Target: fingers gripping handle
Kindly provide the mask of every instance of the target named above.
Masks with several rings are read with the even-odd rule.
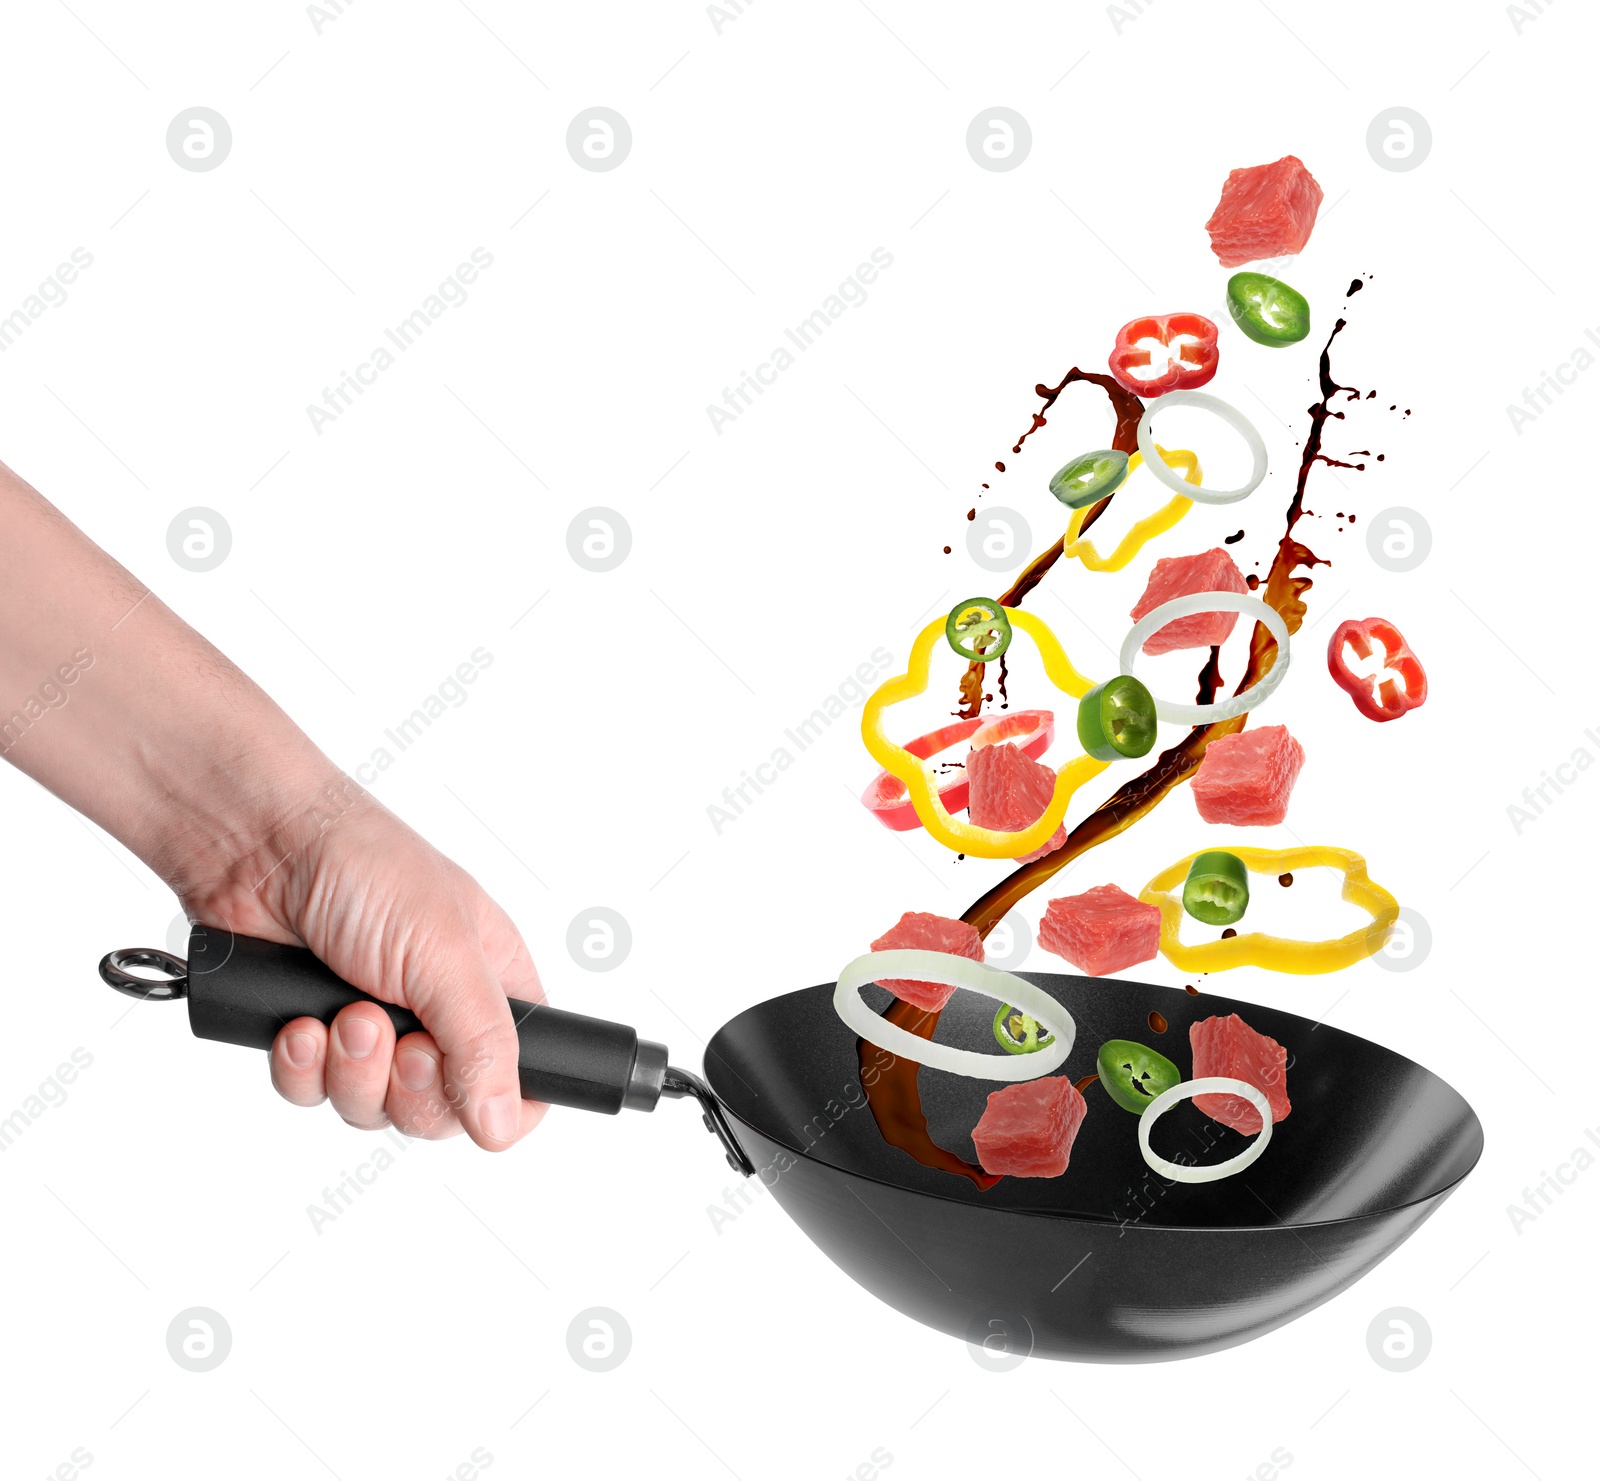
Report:
[[[344,982],[308,950],[235,935],[221,929],[195,925],[191,932],[186,996],[191,1030],[197,1037],[268,1050],[282,1027],[298,1017],[313,1017],[327,1024],[343,1008],[357,1001],[377,1002],[393,1023],[397,1037],[424,1027],[411,1011],[376,999]],[[622,1108],[652,1110],[662,1092],[667,1066],[666,1047],[639,1039],[632,1027],[513,999],[509,1001],[519,1040],[519,1077],[523,1098],[614,1115]]]

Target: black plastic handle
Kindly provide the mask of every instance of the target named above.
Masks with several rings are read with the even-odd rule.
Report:
[[[420,1030],[423,1024],[409,1010],[377,1000],[344,982],[308,950],[237,935],[223,929],[196,924],[191,929],[186,993],[191,1031],[198,1037],[267,1050],[286,1023],[303,1016],[329,1022],[342,1008],[359,1001],[377,1002],[393,1023],[397,1036]],[[628,1109],[652,1110],[660,1097],[668,1066],[666,1046],[640,1039],[631,1026],[510,999],[519,1039],[519,1077],[523,1098],[608,1114]]]

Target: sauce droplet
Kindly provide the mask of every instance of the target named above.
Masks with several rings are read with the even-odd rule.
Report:
[[[1224,543],[1230,545],[1242,540],[1245,534],[1245,530],[1241,529],[1234,534],[1225,537]]]
[[[1002,473],[1006,471],[1004,462],[996,461],[995,466],[996,470]]]
[[[1074,1082],[1074,1087],[1080,1094],[1085,1091],[1088,1087],[1097,1082],[1099,1078],[1098,1074],[1089,1074]]]
[[[1229,927],[1223,930],[1221,934],[1221,939],[1231,939],[1237,936],[1236,929]]]
[[[948,554],[952,553],[952,549],[949,545],[943,546],[943,553]]]
[[[1163,1033],[1167,1031],[1169,1021],[1158,1011],[1152,1009],[1148,1016],[1148,1023],[1151,1030],[1156,1033]]]
[[[1293,885],[1294,879],[1292,872],[1286,872],[1278,875],[1278,883],[1283,887],[1289,887]]]
[[[1184,990],[1189,996],[1199,996],[1198,989],[1191,984],[1186,984]]]

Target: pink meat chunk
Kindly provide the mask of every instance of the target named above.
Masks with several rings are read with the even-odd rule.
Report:
[[[990,1094],[984,1111],[972,1134],[981,1167],[990,1174],[1026,1177],[1058,1177],[1066,1170],[1075,1136],[1086,1115],[1086,1101],[1066,1077],[1047,1077],[1008,1086]]]
[[[966,768],[968,783],[968,816],[976,826],[1011,832],[1019,831],[1037,821],[1046,809],[1054,793],[1057,777],[1055,770],[1030,758],[1012,743],[997,743],[970,750]],[[1063,822],[1039,849],[1019,856],[1015,862],[1027,863],[1057,849],[1066,839],[1066,828]]]
[[[1145,591],[1129,615],[1136,621],[1166,602],[1187,594],[1210,591],[1248,593],[1248,585],[1228,551],[1219,547],[1192,556],[1160,558],[1152,570]],[[1203,612],[1173,620],[1148,638],[1141,651],[1152,656],[1183,649],[1205,648],[1221,644],[1231,635],[1240,615],[1235,612]]]
[[[1217,207],[1206,224],[1213,250],[1223,267],[1234,268],[1246,263],[1301,252],[1310,236],[1324,193],[1303,163],[1291,154],[1271,164],[1232,170],[1225,181]]]
[[[1049,900],[1037,936],[1042,947],[1066,959],[1088,975],[1103,976],[1152,959],[1157,955],[1160,932],[1160,911],[1156,906],[1143,903],[1116,886],[1106,884],[1076,895]]]
[[[1287,1051],[1274,1040],[1250,1028],[1237,1014],[1213,1017],[1191,1025],[1189,1033],[1193,1060],[1192,1079],[1217,1076],[1235,1079],[1256,1086],[1267,1096],[1274,1124],[1287,1118],[1291,1108],[1286,1087]],[[1202,1113],[1242,1134],[1253,1135],[1262,1129],[1259,1111],[1240,1095],[1207,1094],[1194,1097],[1195,1104]]]
[[[1304,750],[1283,725],[1252,729],[1212,740],[1190,786],[1200,817],[1207,823],[1262,826],[1283,823],[1287,813],[1290,796],[1305,759]]]
[[[871,943],[871,950],[916,949],[945,953],[981,962],[984,954],[982,940],[976,929],[968,923],[925,912],[906,912],[891,929]],[[910,979],[879,979],[880,985],[902,1000],[931,1011],[941,1011],[955,990],[954,986]]]

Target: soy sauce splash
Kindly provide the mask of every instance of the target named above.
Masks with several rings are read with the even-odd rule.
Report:
[[[1117,836],[1151,811],[1168,793],[1197,769],[1211,740],[1242,730],[1246,716],[1194,728],[1179,744],[1163,752],[1149,770],[1128,782],[1071,830],[1062,846],[1012,873],[974,902],[961,917],[984,936],[1023,898],[1096,845]],[[1338,318],[1319,357],[1320,400],[1307,409],[1311,420],[1282,537],[1265,582],[1258,584],[1264,600],[1280,614],[1290,634],[1298,632],[1306,612],[1305,595],[1312,587],[1311,575],[1299,573],[1327,563],[1294,537],[1295,526],[1302,516],[1308,477],[1316,461],[1334,462],[1321,453],[1327,421],[1344,419],[1345,412],[1336,408],[1336,398],[1359,400],[1362,393],[1333,379],[1331,365],[1331,348],[1348,321]],[[1259,622],[1252,632],[1246,669],[1234,692],[1241,693],[1266,674],[1276,653],[1276,641]],[[1199,703],[1211,703],[1220,681],[1210,660],[1200,678]]]
[[[962,917],[984,937],[1021,899],[1092,847],[1130,828],[1198,767],[1211,740],[1242,730],[1247,715],[1193,729],[1181,742],[1161,754],[1152,768],[1126,784],[1070,832],[1065,843],[1053,852],[1018,869],[970,906]],[[1339,318],[1319,356],[1320,401],[1309,408],[1311,422],[1282,536],[1264,584],[1252,577],[1251,588],[1264,585],[1264,600],[1280,614],[1290,634],[1298,632],[1306,612],[1304,597],[1313,585],[1310,575],[1297,574],[1326,563],[1293,535],[1302,513],[1308,476],[1315,462],[1337,463],[1321,453],[1326,422],[1345,418],[1334,406],[1336,396],[1359,401],[1361,392],[1333,380],[1330,350],[1347,323]],[[931,1141],[918,1090],[919,1064],[890,1055],[861,1041],[862,1087],[884,1139],[924,1165],[967,1177],[982,1190],[1000,1180]],[[1078,379],[1103,386],[1119,417],[1114,447],[1131,453],[1142,404],[1108,377],[1073,368],[1056,388],[1036,387],[1045,402],[1012,451],[1019,452],[1027,437],[1047,423],[1044,416],[1067,385]],[[1234,692],[1241,693],[1270,670],[1277,643],[1259,622],[1252,632],[1246,669]],[[1028,566],[1000,602],[1016,607],[1062,554],[1062,540]],[[930,1040],[940,1016],[896,1000],[884,1014],[886,1020]],[[1222,684],[1215,646],[1199,678],[1197,703],[1212,703]],[[973,665],[961,682],[964,697],[976,670],[975,693],[982,704],[982,664]],[[1109,497],[1091,510],[1083,528],[1110,502]],[[1199,996],[1193,984],[1185,984],[1186,994]],[[1081,1091],[1097,1076],[1077,1082]]]
[[[907,1153],[922,1165],[968,1178],[980,1191],[993,1187],[1000,1179],[933,1142],[920,1101],[918,1078],[921,1065],[862,1040],[859,1046],[861,1082],[876,1123],[888,1143]],[[885,1021],[924,1039],[931,1040],[941,1015],[898,999],[892,1002],[883,1015]]]
[[[1020,454],[1027,439],[1048,424],[1046,414],[1070,384],[1081,382],[1100,387],[1110,399],[1116,420],[1112,448],[1131,456],[1137,451],[1137,429],[1144,412],[1144,404],[1107,374],[1083,371],[1075,365],[1055,387],[1037,383],[1034,393],[1043,399],[1039,410],[1032,414],[1031,424],[1012,447],[1013,454]],[[1001,606],[1018,607],[1062,555],[1065,545],[1065,534],[1026,567],[999,599]],[[983,664],[973,662],[962,677],[959,688],[961,707],[954,713],[960,718],[978,718],[983,704]],[[1110,505],[1114,492],[1088,509],[1079,529],[1085,534]]]

